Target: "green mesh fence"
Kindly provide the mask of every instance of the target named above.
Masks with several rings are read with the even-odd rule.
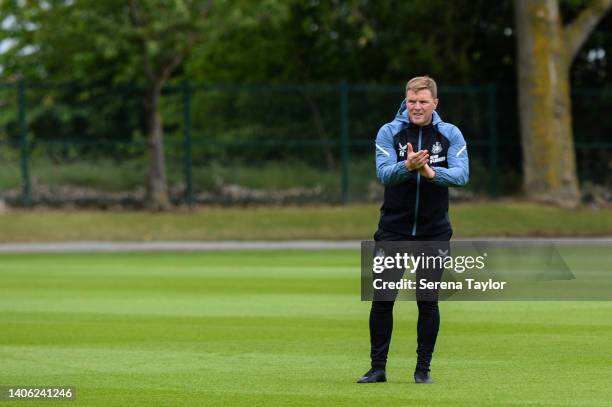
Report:
[[[380,126],[394,118],[403,96],[403,86],[351,84],[228,86],[184,84],[164,88],[158,109],[163,120],[167,177],[170,198],[175,204],[192,203],[228,204],[380,201],[382,190],[375,177],[373,141]],[[0,85],[0,196],[13,205],[141,206],[144,200],[149,162],[145,127],[144,88],[132,85],[126,86],[62,84],[56,85],[20,82]],[[454,192],[455,196],[496,196],[518,193],[521,181],[521,158],[516,93],[506,88],[487,85],[466,87],[440,87],[438,112],[445,121],[458,125],[468,142],[471,167],[469,187]],[[612,120],[600,114],[612,105],[612,94],[604,89],[582,90],[573,93],[574,127],[581,183],[594,183],[609,189],[612,157]]]

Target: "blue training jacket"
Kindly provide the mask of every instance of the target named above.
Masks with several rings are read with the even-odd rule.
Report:
[[[413,237],[437,235],[451,229],[448,213],[449,196],[448,186],[464,186],[469,180],[469,161],[466,143],[460,130],[454,125],[443,122],[439,115],[434,111],[431,124],[421,127],[409,122],[405,101],[403,101],[394,120],[382,126],[378,132],[375,143],[376,157],[376,170],[378,179],[385,187],[384,200],[381,210],[379,229]],[[425,179],[416,171],[409,171],[405,166],[407,143],[411,143],[414,151],[426,149],[430,152],[429,164],[436,173],[432,180]]]

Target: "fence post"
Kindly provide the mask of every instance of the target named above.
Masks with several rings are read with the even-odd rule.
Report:
[[[497,120],[497,86],[493,83],[488,85],[488,94],[489,118],[488,122],[489,150],[490,161],[489,170],[490,177],[489,194],[492,198],[498,196],[498,156],[497,133],[497,128],[496,124]]]
[[[26,115],[25,82],[23,78],[19,80],[18,87],[18,120],[19,126],[20,148],[21,185],[22,187],[22,204],[26,207],[31,207],[32,203],[31,181],[29,167],[29,147],[27,130]]]
[[[348,99],[349,87],[347,82],[344,80],[339,83],[340,97],[340,130],[341,176],[342,203],[347,204],[350,200],[350,167],[349,144],[348,113]]]
[[[189,205],[193,205],[194,201],[193,191],[192,168],[192,156],[191,129],[192,125],[191,120],[191,103],[192,89],[188,81],[184,81],[182,85],[183,113],[183,142],[184,164],[184,173],[186,189],[185,190],[185,202]]]

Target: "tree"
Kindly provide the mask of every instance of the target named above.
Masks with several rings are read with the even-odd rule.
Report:
[[[105,93],[113,107],[106,106],[106,111],[126,113],[121,107],[126,103],[108,88],[116,85],[119,90],[127,89],[132,97],[140,93],[139,110],[143,111],[142,126],[147,136],[149,155],[149,169],[147,179],[147,206],[152,209],[164,209],[169,203],[165,169],[163,124],[166,120],[178,122],[178,117],[162,117],[160,103],[164,84],[174,85],[183,80],[195,80],[184,72],[187,62],[194,52],[205,53],[208,47],[220,42],[230,33],[254,26],[266,27],[277,20],[285,18],[287,8],[283,0],[264,0],[257,2],[246,0],[183,0],[78,0],[44,0],[36,1],[0,0],[0,22],[10,43],[0,54],[0,68],[6,77],[57,83],[68,82],[73,83],[91,97],[93,89]],[[102,115],[99,110],[93,112],[96,127],[115,127],[109,133],[130,139],[116,119],[119,115]],[[240,58],[251,38],[241,38],[240,48],[234,55]],[[72,108],[66,108],[67,116],[79,108],[79,98],[74,97]],[[228,67],[215,65],[216,72],[224,72]],[[75,92],[62,99],[68,103],[72,95],[84,96]],[[57,103],[59,97],[53,97],[53,104]]]
[[[201,39],[203,33],[202,24],[211,10],[211,1],[188,0],[176,1],[141,0],[130,0],[128,11],[131,29],[127,36],[132,37],[137,45],[135,56],[147,80],[147,88],[145,96],[146,127],[150,158],[150,162],[147,186],[147,204],[150,209],[163,210],[169,206],[164,153],[162,117],[159,111],[159,102],[162,88],[186,57],[197,40]]]
[[[523,158],[523,186],[528,197],[567,206],[576,206],[580,200],[580,192],[576,172],[576,164],[571,119],[570,80],[570,70],[573,60],[591,32],[612,6],[612,0],[592,0],[570,23],[562,24],[558,0],[515,0],[515,17],[517,37],[518,86]]]
[[[164,154],[163,127],[159,106],[162,87],[171,79],[196,42],[206,39],[205,30],[212,7],[212,1],[188,0],[131,0],[127,3],[121,0],[96,1],[92,0],[75,1],[58,0],[54,1],[9,2],[0,9],[12,21],[10,35],[15,44],[2,58],[3,67],[6,71],[26,78],[73,82],[77,81],[85,87],[100,82],[130,83],[144,86],[146,90],[142,94],[145,116],[145,127],[149,150],[149,169],[147,179],[147,207],[158,210],[168,208],[169,202]]]

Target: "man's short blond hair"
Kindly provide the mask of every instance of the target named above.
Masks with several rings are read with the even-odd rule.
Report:
[[[420,77],[415,77],[409,80],[406,85],[406,95],[410,89],[410,91],[417,92],[424,89],[429,89],[433,98],[436,99],[437,97],[437,85],[434,79],[433,79],[428,76],[418,76]]]

